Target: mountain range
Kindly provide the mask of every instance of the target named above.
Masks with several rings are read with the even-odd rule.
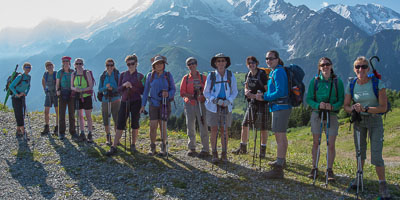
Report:
[[[81,57],[85,59],[85,67],[92,70],[97,78],[104,69],[104,61],[110,57],[116,60],[117,66],[120,70],[125,70],[124,59],[126,55],[136,53],[139,58],[139,71],[145,74],[150,70],[150,58],[156,54],[162,54],[168,57],[169,63],[167,70],[172,71],[176,82],[179,83],[181,78],[187,71],[184,60],[191,55],[198,58],[200,71],[211,71],[210,58],[218,52],[222,52],[231,57],[232,62],[231,71],[246,72],[245,58],[251,54],[259,58],[261,66],[265,66],[264,57],[267,50],[277,49],[286,63],[295,63],[301,66],[306,72],[305,84],[315,75],[318,59],[323,56],[331,57],[336,71],[343,79],[354,75],[351,66],[356,57],[360,55],[370,56],[377,55],[381,58],[381,62],[374,65],[384,76],[386,87],[400,90],[400,80],[396,79],[399,75],[400,71],[393,67],[400,65],[400,14],[388,8],[375,4],[350,6],[342,5],[334,5],[315,11],[303,5],[295,6],[282,0],[261,1],[257,0],[144,0],[125,12],[110,11],[104,18],[88,23],[77,23],[48,20],[31,30],[3,29],[0,33],[0,49],[3,72],[0,78],[4,80],[17,63],[21,64],[27,60],[33,64],[32,77],[32,93],[42,94],[40,81],[46,60],[52,60],[59,70],[61,63],[61,56],[68,55],[74,58]],[[32,109],[42,109],[40,103],[44,95],[30,96]]]

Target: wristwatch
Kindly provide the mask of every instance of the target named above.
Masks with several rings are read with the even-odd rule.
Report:
[[[366,113],[368,113],[369,107],[370,106],[365,106],[364,109]]]

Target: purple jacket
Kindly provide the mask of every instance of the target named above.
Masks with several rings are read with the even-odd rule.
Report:
[[[118,91],[121,95],[122,97],[122,101],[126,102],[129,101],[136,101],[141,99],[141,95],[143,94],[144,88],[143,81],[144,75],[136,71],[133,73],[131,75],[129,71],[125,71],[120,75],[118,83]],[[129,89],[121,85],[128,81],[131,83],[133,87]]]

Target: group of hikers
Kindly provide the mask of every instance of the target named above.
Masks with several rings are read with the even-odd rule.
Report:
[[[318,163],[322,133],[325,129],[327,145],[327,157],[326,182],[335,180],[333,166],[336,153],[335,143],[339,127],[337,113],[343,107],[346,112],[351,113],[354,124],[354,140],[358,163],[357,180],[351,184],[354,189],[362,186],[362,168],[366,159],[367,141],[368,135],[371,142],[371,162],[375,167],[379,180],[379,192],[382,197],[390,197],[385,179],[385,169],[382,157],[383,141],[383,125],[380,113],[384,113],[388,106],[384,83],[375,77],[369,75],[370,67],[366,57],[358,57],[352,65],[356,77],[345,89],[341,79],[334,73],[332,60],[323,56],[318,62],[317,75],[310,82],[305,102],[312,108],[311,123],[311,131],[313,136],[312,155],[312,170],[308,176],[314,180],[318,175]],[[140,113],[146,113],[145,107],[149,102],[150,136],[150,146],[149,155],[168,156],[167,120],[171,112],[171,103],[174,98],[176,89],[172,74],[166,70],[167,58],[160,55],[151,58],[152,70],[145,76],[137,71],[138,58],[135,54],[126,56],[125,60],[128,70],[121,73],[117,70],[113,58],[105,61],[106,70],[101,74],[97,97],[102,103],[102,112],[107,144],[112,146],[106,155],[110,156],[116,154],[126,123],[130,123],[130,152],[137,153],[136,142],[138,136]],[[215,69],[206,76],[197,70],[197,60],[193,57],[187,58],[186,63],[189,73],[182,78],[180,86],[180,95],[184,101],[184,110],[186,118],[188,141],[188,156],[197,156],[202,159],[211,156],[211,163],[228,162],[227,150],[229,131],[231,125],[233,104],[238,92],[235,74],[228,69],[231,64],[230,57],[219,53],[211,58],[211,67]],[[277,145],[276,160],[268,163],[272,168],[263,175],[268,179],[283,179],[288,145],[287,132],[292,106],[288,101],[290,94],[289,77],[278,52],[273,50],[267,52],[265,58],[268,68],[260,68],[258,60],[253,56],[246,57],[246,65],[249,71],[245,79],[244,93],[249,105],[243,119],[240,146],[231,153],[236,154],[247,154],[250,128],[260,130],[260,159],[266,157],[268,130],[274,133]],[[91,117],[94,80],[92,73],[84,68],[84,59],[76,58],[74,62],[75,70],[71,69],[71,57],[63,56],[62,61],[62,69],[55,73],[53,63],[49,61],[45,63],[46,71],[43,76],[42,83],[45,94],[45,126],[42,134],[50,133],[49,120],[49,111],[51,107],[55,108],[57,123],[53,131],[60,139],[64,139],[66,130],[65,113],[68,106],[69,130],[71,138],[80,141],[93,142],[92,118]],[[9,87],[13,94],[12,103],[17,123],[17,137],[21,137],[25,132],[24,123],[25,97],[29,93],[31,64],[25,62],[23,66],[24,73],[18,76]],[[202,147],[200,152],[196,153],[196,120],[199,129]],[[156,147],[157,128],[161,131],[161,146],[159,154]],[[112,141],[110,117],[113,116],[115,135]],[[221,141],[222,151],[218,153],[218,137]],[[87,124],[87,136],[85,132],[85,121],[82,113],[85,113]],[[74,114],[75,109],[77,113],[77,120]],[[75,120],[79,121],[75,127]]]

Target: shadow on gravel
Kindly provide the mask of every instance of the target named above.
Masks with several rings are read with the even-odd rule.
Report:
[[[28,145],[26,141],[19,139],[18,142],[18,151],[16,157],[16,162],[12,163],[6,159],[6,161],[9,167],[10,172],[13,178],[18,181],[21,186],[26,189],[26,190],[31,197],[35,195],[31,195],[36,192],[32,190],[28,187],[36,187],[38,186],[40,190],[40,194],[46,199],[50,199],[54,197],[55,193],[53,188],[46,183],[47,173],[43,166],[40,162],[34,160],[34,156],[35,152],[32,152]],[[21,196],[14,196],[15,198]]]

